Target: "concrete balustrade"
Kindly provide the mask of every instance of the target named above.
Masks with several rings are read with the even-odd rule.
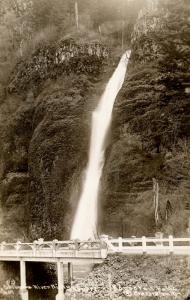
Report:
[[[144,236],[140,238],[133,237],[131,238],[122,238],[120,237],[116,239],[110,238],[104,235],[102,238],[108,246],[108,253],[115,253],[120,252],[128,254],[146,254],[153,255],[151,254],[160,255],[185,255],[190,256],[190,238],[175,238],[171,235],[167,238],[159,237],[161,238],[147,237]]]

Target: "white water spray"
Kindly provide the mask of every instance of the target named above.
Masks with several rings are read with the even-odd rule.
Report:
[[[104,92],[96,109],[92,114],[92,125],[90,146],[89,157],[88,165],[85,174],[85,179],[83,185],[82,192],[73,225],[71,235],[71,239],[87,240],[90,238],[97,238],[97,204],[98,194],[100,179],[104,162],[104,146],[105,138],[109,128],[111,121],[113,106],[117,95],[121,88],[123,84],[127,68],[130,52],[128,50],[122,57],[116,69],[108,83]]]

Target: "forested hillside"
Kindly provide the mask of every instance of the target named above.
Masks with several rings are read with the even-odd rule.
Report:
[[[140,14],[133,33],[132,42],[132,52],[129,72],[124,86],[117,100],[114,111],[112,130],[112,138],[108,150],[106,165],[104,171],[102,189],[102,201],[108,220],[112,215],[113,224],[124,223],[124,230],[127,234],[140,235],[144,233],[148,236],[157,230],[176,235],[185,235],[188,224],[188,214],[190,186],[189,158],[190,108],[189,104],[190,98],[189,90],[190,82],[190,71],[189,67],[190,59],[190,30],[189,15],[190,9],[188,1],[160,1],[158,7],[149,12],[145,11]],[[153,178],[157,180],[159,187],[159,195],[158,222],[155,224],[153,198]],[[103,222],[109,228],[109,222],[105,220],[105,214],[103,214]],[[113,230],[114,224],[109,230]],[[121,231],[121,227],[116,230]]]

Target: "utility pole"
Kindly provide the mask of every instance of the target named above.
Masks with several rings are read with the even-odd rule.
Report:
[[[126,21],[122,20],[122,53],[124,49],[124,34],[125,22]]]
[[[98,29],[100,37],[100,41],[101,41],[101,37],[102,33],[101,29],[101,25],[99,25]]]
[[[121,15],[122,19],[121,23],[122,22],[121,26],[122,28],[122,38],[121,36],[122,42],[121,40],[122,53],[124,50],[124,46],[125,30],[125,15],[127,8],[128,2],[126,1],[124,1],[123,4],[122,14]]]
[[[153,191],[154,195],[153,199],[154,203],[154,211],[155,223],[156,227],[157,227],[159,220],[158,208],[159,202],[159,186],[157,181],[154,177],[153,180]]]
[[[76,0],[75,5],[75,17],[77,32],[79,29],[79,18],[78,7],[78,3]]]

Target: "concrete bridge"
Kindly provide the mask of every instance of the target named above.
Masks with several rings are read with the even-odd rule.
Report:
[[[58,293],[55,300],[64,300],[64,278],[63,265],[68,265],[68,273],[71,280],[72,276],[72,268],[73,264],[77,265],[94,264],[102,263],[107,256],[107,248],[104,242],[99,240],[97,241],[59,241],[55,240],[50,242],[44,242],[43,239],[39,239],[39,240],[32,243],[22,243],[18,241],[17,243],[10,243],[2,242],[0,245],[0,261],[20,261],[20,293],[22,300],[28,300],[29,297],[27,289],[26,274],[26,262],[43,262],[56,263],[57,269]]]
[[[72,265],[85,265],[102,263],[109,253],[122,253],[130,255],[144,254],[153,255],[175,255],[190,256],[190,238],[173,238],[173,236],[169,236],[168,238],[149,238],[145,237],[139,238],[134,237],[132,238],[121,238],[113,239],[103,235],[100,240],[86,241],[60,241],[56,240],[48,242],[44,242],[42,238],[32,243],[23,243],[18,241],[17,243],[10,243],[2,242],[0,245],[0,261],[20,261],[20,293],[22,300],[28,300],[29,298],[26,279],[26,262],[50,262],[56,264],[57,268],[58,293],[55,300],[64,300],[64,278],[63,265],[68,265],[68,271],[69,281],[72,277]]]

